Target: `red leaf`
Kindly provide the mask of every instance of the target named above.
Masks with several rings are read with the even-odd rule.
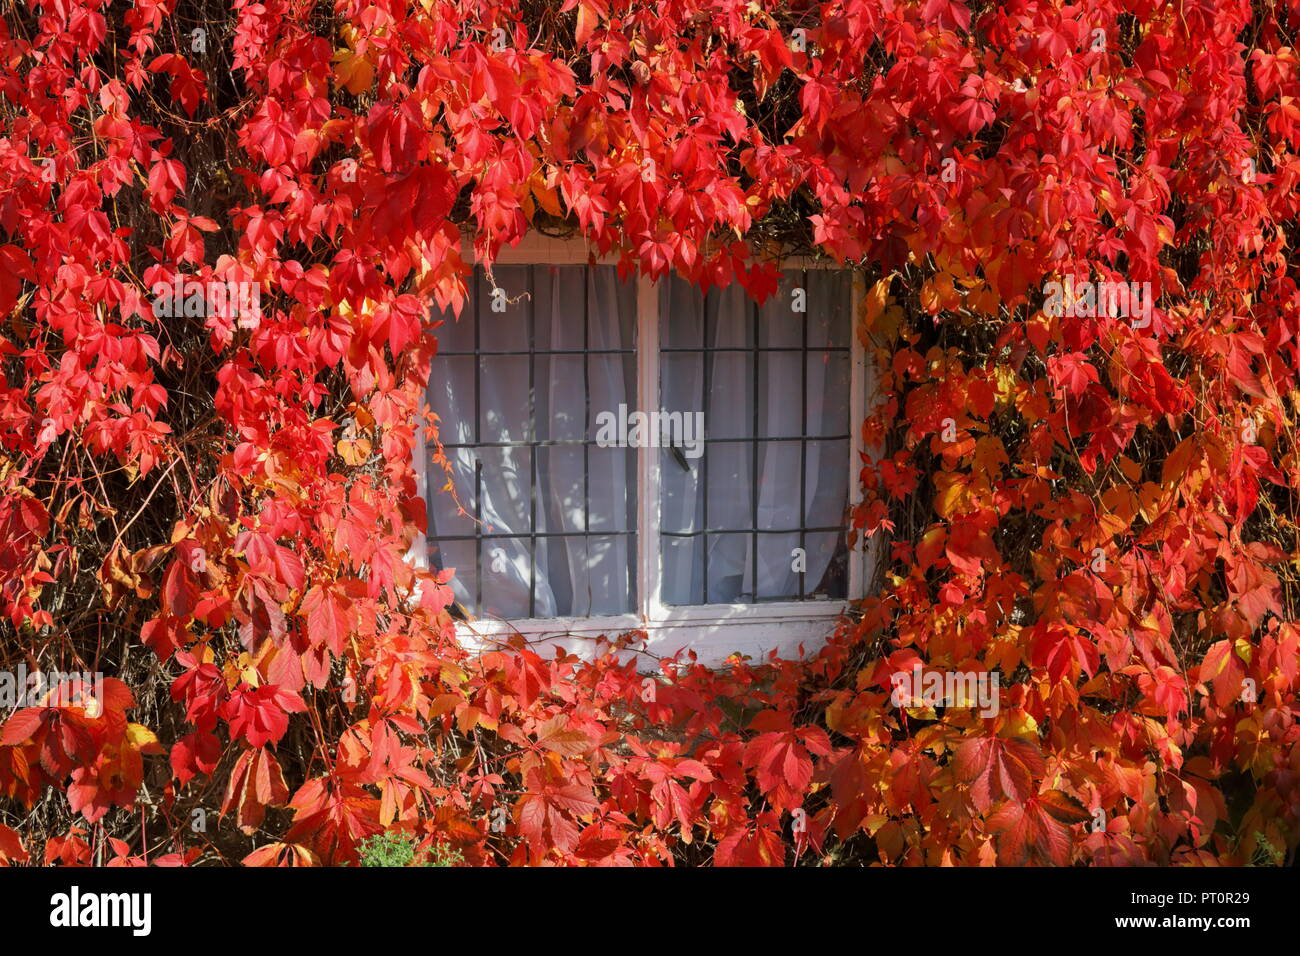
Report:
[[[1036,747],[1028,742],[988,737],[965,740],[957,749],[953,760],[958,781],[969,783],[972,802],[980,812],[987,812],[996,799],[1005,798],[1021,804],[1033,793],[1033,783],[1046,771],[1045,761]]]
[[[344,593],[333,585],[322,586],[318,585],[309,590],[302,603],[302,609],[306,612],[308,636],[314,647],[327,646],[335,655],[342,655],[346,637],[349,631],[350,609],[350,600]]]

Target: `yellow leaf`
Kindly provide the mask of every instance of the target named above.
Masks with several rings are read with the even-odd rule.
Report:
[[[1013,400],[1016,394],[1018,382],[1018,377],[1015,371],[1007,365],[998,365],[994,373],[994,381],[998,401],[1004,404]]]
[[[338,454],[348,465],[359,466],[366,462],[371,454],[371,443],[366,439],[360,438],[354,441],[344,439],[337,442],[336,449]]]
[[[142,753],[154,754],[162,752],[162,748],[155,734],[145,726],[137,723],[127,723],[126,738],[132,748]]]
[[[935,484],[938,490],[935,501],[935,509],[938,515],[946,519],[950,518],[957,513],[964,510],[968,502],[968,489],[964,476],[949,472],[940,472],[934,475]]]
[[[872,814],[863,818],[861,825],[866,831],[869,836],[874,836],[877,831],[889,820],[888,816],[881,814]]]
[[[368,90],[373,82],[374,68],[367,58],[349,50],[337,50],[334,56],[334,71],[337,82],[353,95],[358,95]]]
[[[453,663],[444,661],[441,666],[440,671],[440,680],[449,686],[458,686],[468,681],[468,674],[458,666]]]
[[[563,218],[563,212],[555,189],[547,186],[542,172],[538,168],[531,176],[529,182],[531,192],[543,210],[554,217]]]
[[[1249,664],[1252,660],[1254,648],[1250,642],[1241,638],[1237,638],[1234,643],[1234,648],[1239,659]]]
[[[954,285],[952,276],[947,273],[939,273],[926,282],[919,293],[922,306],[931,314],[955,309],[960,301],[960,297]]]
[[[885,311],[889,301],[889,291],[893,276],[893,273],[875,282],[865,295],[864,300],[864,320],[868,328],[876,328],[877,321]]]

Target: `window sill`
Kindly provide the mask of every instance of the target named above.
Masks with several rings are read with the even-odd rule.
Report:
[[[844,600],[662,607],[646,619],[634,614],[511,621],[483,620],[456,623],[458,637],[466,647],[478,651],[488,650],[519,634],[534,650],[548,657],[555,648],[586,659],[596,655],[600,637],[614,638],[631,631],[645,630],[646,638],[620,654],[621,658],[637,657],[639,670],[655,669],[657,659],[673,657],[680,649],[694,651],[701,665],[719,667],[733,654],[747,655],[754,663],[764,661],[773,650],[780,658],[797,659],[823,645],[848,606]]]

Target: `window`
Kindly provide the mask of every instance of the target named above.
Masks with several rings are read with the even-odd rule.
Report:
[[[849,598],[861,596],[866,569],[862,554],[847,548],[845,517],[856,492],[865,371],[852,329],[854,287],[848,272],[799,266],[785,268],[778,293],[759,307],[737,286],[705,293],[680,278],[621,280],[613,264],[590,265],[582,243],[534,241],[513,250],[493,268],[495,284],[476,268],[463,314],[442,325],[428,391],[452,473],[422,460],[430,522],[425,558],[436,568],[454,568],[456,597],[475,619],[459,625],[466,642],[488,644],[515,632],[581,652],[592,637],[645,628],[651,655],[669,655],[686,646],[714,665],[732,653],[793,655],[824,640]]]
[[[477,616],[511,620],[632,613],[635,609],[636,449],[595,445],[590,420],[598,410],[636,405],[635,286],[619,283],[613,267],[501,266],[495,269],[496,295],[480,270],[476,270],[462,317],[443,326],[428,392],[429,404],[442,421],[440,436],[451,464],[455,496],[430,490],[430,560],[435,567],[455,567],[457,599]]]
[[[660,404],[671,414],[696,415],[706,428],[703,452],[693,462],[684,455],[660,455],[660,499],[661,599],[671,606],[847,597],[847,566],[844,521],[848,500],[850,357],[850,282],[843,272],[785,270],[778,294],[759,307],[737,285],[703,294],[698,287],[675,277],[660,284]]]

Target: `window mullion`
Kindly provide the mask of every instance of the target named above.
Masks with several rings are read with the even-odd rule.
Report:
[[[866,411],[867,364],[864,345],[858,333],[858,326],[864,305],[865,290],[863,273],[854,270],[851,280],[850,313],[851,376],[850,384],[849,421],[850,426],[848,499],[851,512],[863,500],[860,475],[862,468],[861,456],[864,449],[862,424]],[[849,576],[847,597],[851,600],[861,599],[865,594],[869,548],[863,534],[859,533],[857,542],[849,555]]]
[[[660,616],[661,599],[660,522],[659,502],[660,496],[659,450],[653,442],[642,442],[637,451],[637,579],[638,611],[645,618],[653,620]],[[639,275],[637,281],[637,407],[648,413],[659,408],[659,336],[660,326],[658,286],[650,277]]]

